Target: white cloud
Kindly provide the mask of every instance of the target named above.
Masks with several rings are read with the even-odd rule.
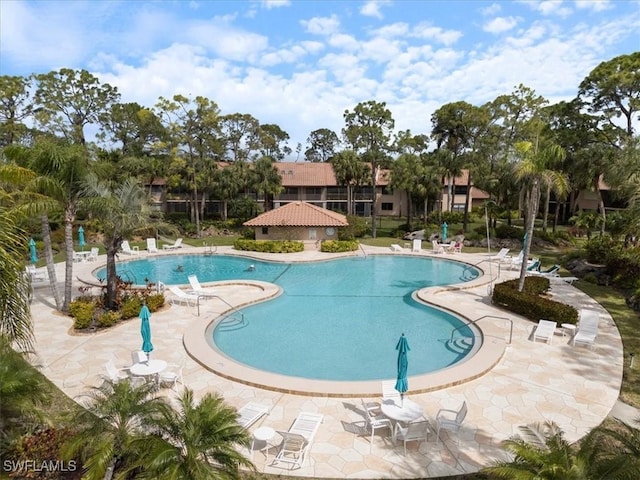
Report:
[[[290,0],[261,0],[261,5],[262,3],[263,8],[270,9],[290,6],[291,3]]]
[[[335,15],[328,17],[315,17],[308,20],[301,20],[301,23],[308,33],[319,35],[329,35],[338,32],[340,24],[338,17]]]
[[[612,4],[610,0],[575,0],[575,4],[578,9],[587,9],[591,10],[595,12],[599,12],[613,8]]]
[[[360,13],[365,16],[374,17],[380,19],[384,18],[380,8],[391,3],[389,0],[370,0],[365,2],[360,9]]]
[[[482,9],[481,10],[481,14],[484,16],[494,16],[501,11],[502,8],[500,4],[496,3],[494,3],[489,6]]]
[[[247,31],[233,26],[227,18],[215,18],[210,21],[201,21],[193,24],[188,29],[185,35],[191,43],[204,46],[216,54],[225,59],[240,61],[248,61],[252,63],[256,62],[261,54],[263,54],[268,47],[269,42],[267,37],[262,35]]]
[[[518,17],[508,16],[510,17],[497,17],[490,21],[486,22],[483,26],[483,30],[493,34],[497,34],[505,32],[511,30],[522,20]]]
[[[563,0],[547,0],[540,2],[537,8],[540,13],[546,16],[557,16],[561,18],[565,18],[569,16],[573,11],[569,8],[563,5]]]
[[[445,45],[451,45],[457,42],[463,35],[461,31],[453,30],[446,30],[432,25],[428,23],[421,23],[412,29],[411,36],[418,38],[434,40]]]

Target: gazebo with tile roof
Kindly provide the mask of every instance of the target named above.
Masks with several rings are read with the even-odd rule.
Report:
[[[338,240],[338,228],[348,226],[348,221],[344,215],[301,201],[295,201],[264,213],[242,224],[254,228],[256,240],[295,240],[302,241],[307,244],[316,243],[323,240]]]

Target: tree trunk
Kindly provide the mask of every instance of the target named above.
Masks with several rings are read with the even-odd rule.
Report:
[[[371,170],[373,171],[372,178],[372,202],[371,206],[372,228],[372,238],[376,238],[377,233],[376,218],[376,202],[377,194],[376,190],[377,180],[378,167],[377,166]]]
[[[544,209],[543,214],[542,231],[546,233],[547,225],[547,219],[549,212],[550,197],[551,191],[551,186],[549,185],[547,186],[546,195]]]
[[[106,308],[109,310],[117,310],[117,296],[118,280],[116,266],[116,255],[120,242],[115,241],[105,244],[106,254]]]
[[[197,238],[201,238],[200,221],[199,209],[198,196],[198,192],[197,187],[195,181],[195,177],[194,180],[194,203],[196,230],[196,234]]]
[[[48,217],[46,214],[41,217],[41,226],[44,245],[44,249],[48,275],[51,289],[55,302],[57,311],[61,311],[63,307],[63,300],[58,287],[54,262],[49,221],[48,222]]]
[[[463,232],[466,233],[469,220],[469,202],[471,194],[471,172],[469,169],[468,174],[467,189],[465,199],[464,215],[463,226]]]
[[[539,183],[538,181],[534,181],[530,191],[528,193],[527,220],[526,227],[526,233],[527,237],[522,249],[523,254],[519,280],[518,285],[518,291],[522,292],[524,287],[524,283],[527,271],[528,264],[528,260],[535,222],[536,213],[538,208],[538,203],[540,194]]]
[[[72,296],[73,274],[73,256],[74,252],[73,239],[73,226],[75,219],[75,212],[76,214],[75,204],[72,203],[65,208],[65,224],[64,228],[65,238],[65,250],[66,254],[65,269],[65,279],[64,300],[62,310],[63,312],[68,313]]]
[[[598,188],[596,189],[598,200],[598,207],[600,211],[602,219],[601,223],[600,230],[601,235],[604,235],[606,227],[606,213],[603,198],[601,192],[602,191]]]

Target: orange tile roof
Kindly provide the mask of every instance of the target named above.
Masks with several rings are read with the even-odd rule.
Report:
[[[304,162],[300,163],[288,162],[277,162],[273,164],[280,174],[282,187],[298,187],[339,186],[331,163],[313,162]],[[378,175],[377,181],[377,185],[381,186],[389,184],[389,171],[385,170],[381,170]]]
[[[244,223],[245,226],[258,227],[292,226],[311,227],[343,227],[348,225],[347,219],[344,215],[316,206],[306,202],[296,201],[264,213]]]

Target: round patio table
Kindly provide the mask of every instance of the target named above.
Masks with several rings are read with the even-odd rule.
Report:
[[[132,375],[139,376],[147,376],[156,375],[166,369],[167,365],[166,361],[157,359],[153,359],[146,362],[137,363],[131,366],[129,370]]]
[[[391,420],[405,424],[425,417],[421,406],[407,398],[402,399],[398,397],[396,398],[387,398],[382,400],[381,407],[382,413]],[[395,424],[392,433],[392,441],[395,443],[396,430]]]

